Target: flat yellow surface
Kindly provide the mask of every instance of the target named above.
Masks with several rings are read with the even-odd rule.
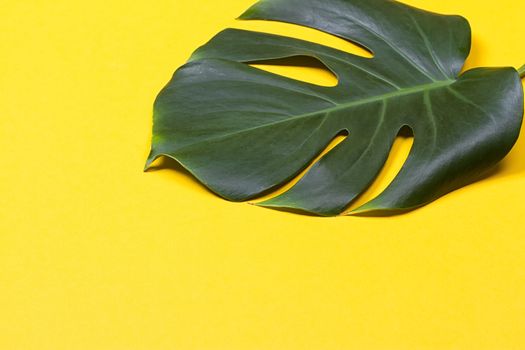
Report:
[[[211,194],[185,173],[174,170],[141,171],[149,149],[152,103],[158,91],[194,50],[226,26],[264,30],[304,38],[337,47],[352,46],[330,36],[288,25],[233,21],[253,0],[89,0],[38,0],[16,1],[0,0],[0,150],[3,167],[0,172],[0,350],[212,350],[260,350],[489,349],[494,350],[525,349],[525,136],[492,177],[455,192],[415,212],[391,218],[340,217],[331,219],[303,216],[227,202]],[[462,14],[470,20],[474,32],[473,51],[467,66],[492,65],[521,66],[525,61],[524,1],[410,0],[411,4],[438,12]],[[377,192],[401,163],[411,140],[400,140],[385,172],[371,190]],[[308,72],[304,78],[323,79],[322,72]]]

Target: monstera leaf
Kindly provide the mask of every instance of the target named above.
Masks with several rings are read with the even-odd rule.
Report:
[[[346,130],[349,136],[318,161],[295,186],[283,194],[259,204],[263,206],[289,208],[321,215],[335,215],[344,211],[352,201],[370,185],[386,160],[394,140],[402,128],[408,126],[414,134],[414,143],[407,160],[398,175],[382,194],[357,211],[405,210],[421,206],[457,188],[473,181],[507,154],[518,137],[523,113],[523,93],[519,73],[513,68],[476,68],[459,75],[470,48],[471,36],[468,22],[463,17],[434,14],[390,0],[261,0],[242,15],[240,19],[282,21],[318,29],[363,46],[373,53],[373,58],[366,58],[298,39],[250,31],[226,29],[194,53],[187,64],[179,68],[155,102],[152,149],[146,167],[160,156],[168,156],[178,161],[212,191],[229,200],[240,201],[254,198],[290,180],[309,164],[335,136]],[[252,67],[245,63],[295,56],[310,56],[319,60],[338,77],[338,86],[324,87],[290,79]]]

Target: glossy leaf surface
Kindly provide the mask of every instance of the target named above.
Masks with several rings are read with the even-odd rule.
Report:
[[[318,44],[287,37],[234,29],[224,30],[195,52],[187,64],[179,68],[155,101],[152,149],[147,165],[160,156],[168,156],[179,162],[212,191],[229,200],[240,201],[251,199],[278,187],[295,176],[315,158],[337,134],[347,130],[349,136],[318,161],[295,186],[286,192],[259,205],[295,209],[321,215],[337,215],[344,211],[353,200],[369,186],[381,169],[400,130],[407,125],[414,133],[414,143],[408,158],[398,175],[383,193],[356,211],[392,211],[416,208],[474,180],[504,157],[517,140],[523,113],[523,92],[519,75],[514,68],[477,68],[458,75],[471,48],[470,27],[463,17],[434,14],[393,1],[377,0],[262,0],[243,14],[240,18],[281,21],[314,28],[361,45],[374,54],[372,58],[361,57]],[[246,63],[296,56],[308,56],[318,59],[338,77],[338,86],[324,87],[287,78],[252,67]]]

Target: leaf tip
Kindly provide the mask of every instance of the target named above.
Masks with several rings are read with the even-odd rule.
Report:
[[[302,210],[298,206],[280,199],[280,196],[276,196],[278,197],[271,198],[263,201],[250,203],[255,206],[262,207],[270,209],[285,210]]]
[[[259,202],[250,202],[249,204],[256,206],[263,207],[271,208],[272,207],[279,207],[281,206],[272,199],[274,198],[266,200]]]
[[[524,64],[521,68],[517,69],[519,75],[521,79],[525,78],[525,66]]]
[[[257,6],[260,3],[256,3],[251,7],[249,8],[235,19],[238,20],[247,20],[254,19],[256,18],[255,14]]]
[[[376,208],[367,204],[365,204],[346,213],[346,215],[351,216],[365,214],[378,210],[378,208]]]
[[[154,152],[150,152],[150,153],[147,159],[143,170],[144,172],[148,171],[151,166],[151,165],[158,157],[158,155],[153,153]]]
[[[349,216],[386,216],[390,215],[396,211],[396,209],[391,207],[387,205],[378,203],[377,200],[372,200],[354,209],[349,211],[345,214]]]

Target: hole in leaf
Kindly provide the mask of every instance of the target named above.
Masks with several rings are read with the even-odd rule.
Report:
[[[279,59],[259,61],[249,63],[250,66],[293,79],[309,83],[327,87],[335,87],[338,83],[338,79],[334,73],[320,61],[315,58],[307,56],[294,56],[292,57]]]
[[[273,21],[249,20],[247,21],[235,21],[231,23],[230,27],[240,29],[262,32],[294,38],[315,43],[326,46],[366,58],[372,58],[374,53],[363,45],[362,45],[316,29],[288,23]]]
[[[349,132],[347,130],[343,130],[337,134],[330,142],[321,153],[319,153],[317,157],[311,161],[305,169],[304,169],[292,179],[278,187],[277,189],[268,193],[263,196],[249,202],[261,202],[277,196],[287,191],[292,187],[307,173],[309,169],[325,155],[343,141],[349,136]]]
[[[380,195],[390,184],[398,174],[407,159],[412,147],[414,139],[413,131],[410,127],[404,126],[399,132],[393,144],[388,158],[379,174],[365,192],[360,195],[342,215],[344,215],[353,210],[365,204]]]

